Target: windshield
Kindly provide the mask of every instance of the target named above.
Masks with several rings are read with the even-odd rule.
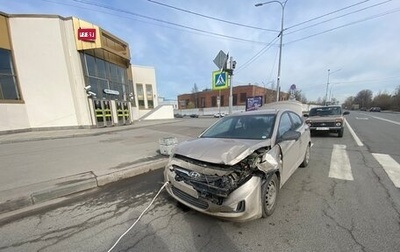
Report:
[[[266,139],[270,138],[272,133],[275,120],[275,114],[268,114],[262,115],[259,114],[255,115],[244,115],[238,116],[226,117],[220,120],[201,135],[202,138],[217,138],[240,139]]]
[[[341,115],[341,108],[339,107],[319,107],[317,108],[312,108],[310,111],[309,116],[324,116],[337,115]]]

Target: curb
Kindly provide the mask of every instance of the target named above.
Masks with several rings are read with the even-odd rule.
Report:
[[[118,171],[97,175],[92,172],[87,172],[56,179],[23,187],[0,192],[0,223],[2,219],[13,217],[13,212],[23,213],[25,208],[26,211],[30,211],[37,206],[38,208],[44,203],[53,201],[58,204],[62,198],[63,198],[77,194],[125,179],[165,167],[168,161],[167,157],[163,158],[159,158],[155,160],[142,163]],[[10,195],[14,195],[14,197],[10,197]]]

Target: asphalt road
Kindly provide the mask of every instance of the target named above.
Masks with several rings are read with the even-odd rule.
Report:
[[[163,191],[151,208],[120,242],[113,251],[397,251],[400,246],[400,192],[371,153],[376,148],[374,140],[369,141],[364,138],[362,128],[366,123],[357,124],[357,113],[351,113],[347,119],[365,145],[359,147],[347,128],[343,138],[339,138],[334,135],[320,135],[313,137],[313,145],[310,164],[307,168],[298,169],[280,191],[277,208],[274,214],[268,218],[244,223],[233,223],[213,218],[179,206]],[[35,212],[28,216],[3,224],[0,228],[0,251],[107,251],[114,243],[137,219],[162,185],[162,170],[149,173],[87,193],[77,200],[66,202],[45,211]],[[186,119],[177,127],[171,126],[171,131],[185,132],[196,135],[203,124],[211,123],[213,119]],[[349,168],[352,180],[335,177],[342,174],[331,174],[333,161],[338,162],[339,166]],[[191,131],[191,126],[196,126],[196,131]],[[152,126],[155,131],[158,126]]]

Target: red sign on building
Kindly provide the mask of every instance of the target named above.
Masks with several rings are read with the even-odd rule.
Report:
[[[78,39],[84,41],[95,41],[96,39],[96,29],[92,28],[79,28],[78,31]]]

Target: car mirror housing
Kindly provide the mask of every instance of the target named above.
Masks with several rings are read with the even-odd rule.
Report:
[[[285,133],[279,138],[278,139],[278,143],[280,142],[293,140],[297,140],[301,137],[301,133],[297,131],[291,130],[292,131],[288,131]]]

